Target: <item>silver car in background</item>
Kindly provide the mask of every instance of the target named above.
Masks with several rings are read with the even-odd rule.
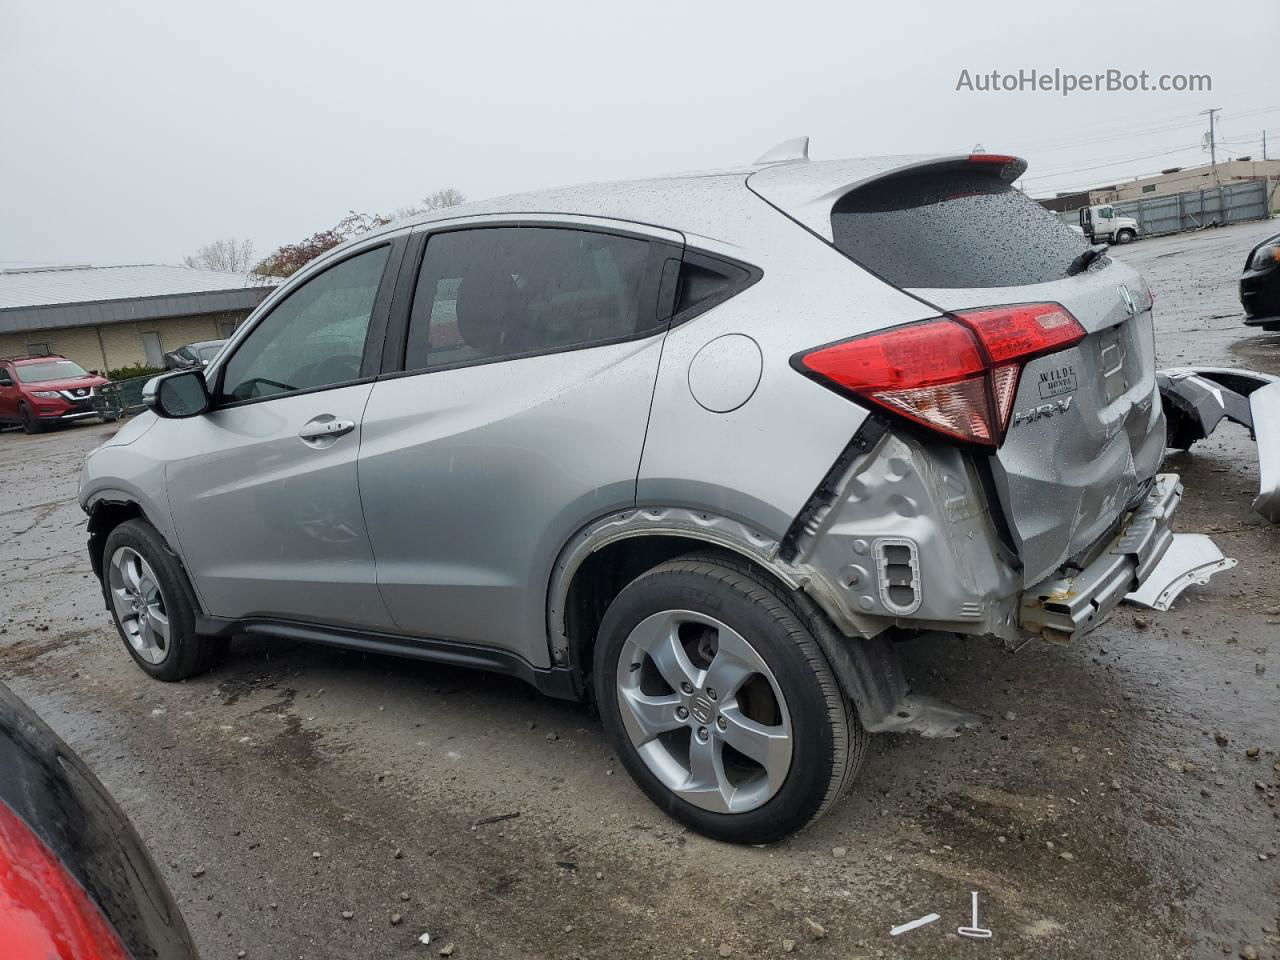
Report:
[[[1097,626],[1166,554],[1182,485],[1159,472],[1166,434],[1155,382],[1151,294],[1135,271],[1085,248],[1080,237],[1010,186],[1026,164],[1009,156],[884,157],[812,163],[794,142],[739,170],[553,190],[456,207],[366,234],[318,258],[269,296],[206,370],[171,373],[149,384],[149,411],[87,457],[81,484],[93,565],[128,651],[150,676],[174,681],[212,665],[235,635],[297,639],[501,671],[557,697],[594,701],[623,763],[641,788],[672,817],[713,838],[765,842],[802,827],[832,806],[856,775],[872,731],[940,732],[957,714],[908,690],[894,643],[922,631],[1068,641]]]

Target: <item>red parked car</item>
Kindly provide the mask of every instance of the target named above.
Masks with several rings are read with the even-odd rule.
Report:
[[[0,358],[0,423],[20,423],[28,434],[39,433],[49,425],[102,416],[93,404],[95,395],[109,380],[93,372],[86,371],[75,362],[59,355]]]

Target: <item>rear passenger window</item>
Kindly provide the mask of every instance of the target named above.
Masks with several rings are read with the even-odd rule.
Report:
[[[699,306],[709,306],[730,296],[749,280],[750,274],[746,269],[720,259],[715,259],[694,253],[686,255],[680,271],[680,282],[675,307],[677,316],[686,310]]]
[[[644,240],[573,229],[532,227],[496,227],[459,230],[433,235],[428,242],[416,288],[409,327],[405,369],[412,370],[492,360],[622,340],[655,328],[655,294],[658,264],[650,257],[650,243]]]

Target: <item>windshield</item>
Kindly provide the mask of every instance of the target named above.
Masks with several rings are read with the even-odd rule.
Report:
[[[57,360],[37,363],[21,364],[15,364],[14,368],[18,379],[25,383],[36,383],[49,381],[82,378],[90,375],[74,361],[64,360]]]
[[[832,212],[833,239],[838,250],[900,288],[966,288],[1009,286],[1047,282],[1062,278],[1084,244],[1080,236],[1051,213],[1006,182],[986,172],[965,168],[906,173],[877,180],[840,198]]]
[[[198,359],[206,363],[212,360],[216,356],[223,346],[223,342],[214,343],[194,349]]]

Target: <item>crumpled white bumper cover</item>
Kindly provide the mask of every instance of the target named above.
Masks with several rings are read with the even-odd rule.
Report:
[[[1211,538],[1203,534],[1175,534],[1169,548],[1143,584],[1125,598],[1126,602],[1166,612],[1180,593],[1193,584],[1206,584],[1213,574],[1236,566],[1237,562],[1234,558],[1226,558]]]
[[[1020,611],[1020,627],[1051,641],[1072,642],[1104,621],[1113,608],[1127,597],[1139,603],[1149,582],[1165,606],[1191,582],[1205,582],[1211,574],[1234,564],[1206,564],[1203,554],[1170,549],[1176,541],[1170,523],[1184,490],[1176,474],[1159,474],[1144,501],[1125,520],[1122,528],[1103,550],[1081,568],[1061,573],[1023,592]],[[1220,562],[1222,555],[1207,537],[1202,538]]]
[[[1157,372],[1157,382],[1166,410],[1173,408],[1193,423],[1202,437],[1211,434],[1223,419],[1228,419],[1250,428],[1257,445],[1261,490],[1253,505],[1254,510],[1273,523],[1280,523],[1280,377],[1256,371],[1230,368],[1167,368]]]

